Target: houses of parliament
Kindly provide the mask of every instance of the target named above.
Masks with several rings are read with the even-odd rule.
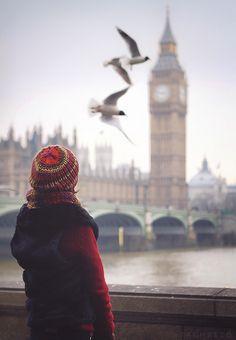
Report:
[[[169,17],[167,14],[166,24],[160,43],[159,55],[156,63],[151,71],[149,83],[150,105],[150,174],[143,174],[131,161],[131,165],[125,165],[114,168],[112,162],[112,147],[106,144],[95,146],[95,167],[92,168],[89,159],[89,148],[82,146],[78,146],[76,129],[73,133],[73,142],[69,143],[68,139],[63,137],[63,132],[61,126],[56,129],[54,135],[47,138],[47,142],[43,143],[41,127],[34,128],[32,132],[26,132],[24,146],[20,141],[15,139],[13,126],[9,130],[7,138],[0,140],[0,189],[3,193],[5,189],[10,195],[17,195],[24,196],[28,188],[28,178],[31,161],[37,151],[46,144],[60,144],[70,148],[77,155],[80,165],[80,178],[78,188],[80,199],[85,202],[91,200],[104,200],[112,202],[144,204],[160,207],[166,207],[170,206],[175,208],[184,209],[187,204],[186,165],[186,124],[187,102],[187,84],[185,74],[178,60],[177,51],[177,44],[171,29]]]

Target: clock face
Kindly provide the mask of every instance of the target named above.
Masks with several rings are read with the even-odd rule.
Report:
[[[162,102],[163,102],[167,101],[170,96],[170,88],[166,85],[160,85],[156,87],[155,92],[155,97],[157,101],[161,103]]]
[[[179,97],[181,102],[184,103],[186,102],[186,91],[185,87],[181,86],[180,85],[179,92]]]

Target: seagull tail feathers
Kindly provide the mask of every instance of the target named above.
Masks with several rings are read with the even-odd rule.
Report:
[[[103,64],[104,68],[105,67],[109,66],[110,62],[108,61],[104,61]]]
[[[92,117],[97,111],[97,107],[100,105],[98,101],[92,98],[89,103],[88,106],[89,113],[90,113]]]

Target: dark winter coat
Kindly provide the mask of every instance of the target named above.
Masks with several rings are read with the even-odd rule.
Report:
[[[98,227],[92,218],[81,206],[71,205],[58,205],[34,209],[28,209],[26,205],[23,205],[17,218],[17,223],[15,233],[11,242],[12,255],[17,259],[20,266],[24,269],[23,278],[25,285],[26,294],[28,298],[27,305],[29,313],[28,326],[32,326],[52,324],[59,321],[61,325],[67,325],[71,326],[81,324],[92,323],[94,320],[94,313],[80,266],[80,260],[76,255],[66,259],[61,256],[58,247],[61,238],[66,229],[83,226],[92,227],[96,240],[98,236]]]

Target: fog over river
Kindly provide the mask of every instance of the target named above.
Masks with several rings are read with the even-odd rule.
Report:
[[[236,259],[236,248],[210,248],[208,249],[166,250],[146,252],[128,253],[110,253],[102,254],[106,278],[108,283],[119,284],[152,285],[184,286],[213,287],[236,287],[236,273],[235,269]],[[2,259],[0,262],[0,281],[17,281],[21,280],[21,271],[14,260]]]

